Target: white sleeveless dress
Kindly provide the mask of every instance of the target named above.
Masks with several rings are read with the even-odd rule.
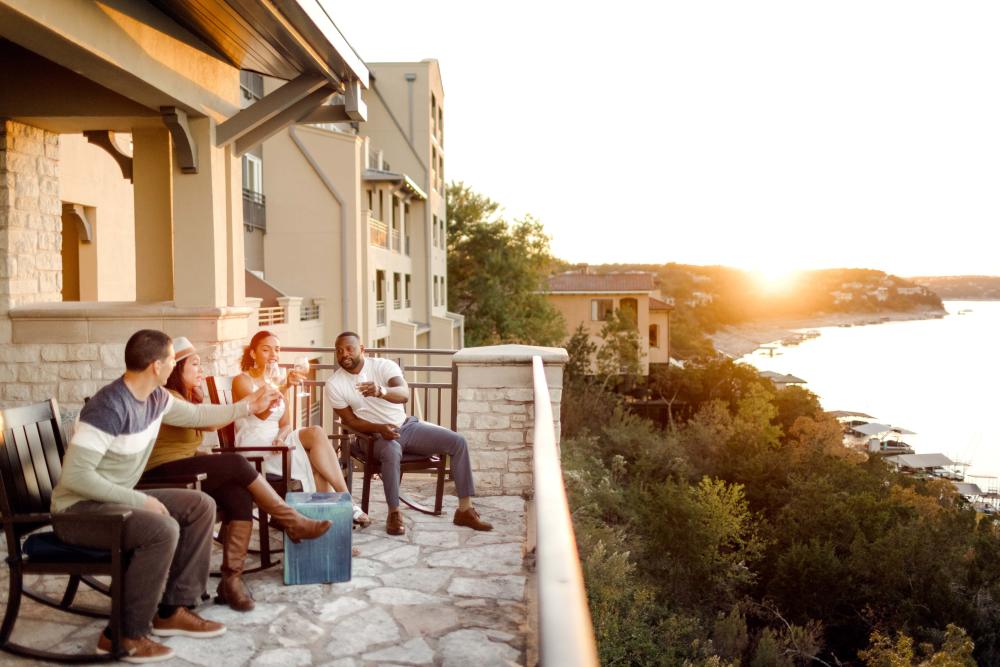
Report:
[[[279,421],[286,411],[286,403],[283,398],[264,421],[255,415],[239,418],[235,421],[235,446],[270,446],[279,432]],[[293,448],[290,453],[291,469],[291,476],[301,482],[304,492],[315,492],[317,488],[313,470],[308,457],[308,453],[303,446],[296,429],[290,432],[283,444]],[[282,475],[281,467],[282,457],[278,454],[265,459],[263,463],[264,472]],[[261,386],[259,382],[247,375],[255,391]]]

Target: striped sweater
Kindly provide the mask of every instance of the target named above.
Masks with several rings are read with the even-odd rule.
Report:
[[[77,502],[88,500],[126,505],[138,508],[143,506],[147,495],[133,489],[143,472],[158,433],[161,423],[184,427],[199,427],[224,425],[250,413],[249,400],[226,406],[197,405],[177,400],[161,387],[143,401],[138,400],[127,387],[122,377],[101,389],[84,405],[66,452],[61,479],[53,491],[51,506],[53,512],[63,512]]]

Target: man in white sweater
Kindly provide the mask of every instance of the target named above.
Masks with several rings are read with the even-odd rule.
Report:
[[[134,490],[154,444],[161,422],[181,427],[204,427],[224,425],[242,416],[262,411],[279,395],[266,387],[241,402],[229,406],[197,405],[175,400],[163,387],[174,366],[174,353],[170,337],[160,331],[142,330],[132,335],[125,348],[126,373],[97,392],[84,406],[64,459],[61,480],[53,491],[54,532],[65,542],[95,548],[109,548],[111,535],[59,519],[60,512],[115,513],[132,510],[124,525],[124,547],[129,556],[125,572],[123,605],[125,662],[155,662],[173,657],[173,649],[149,639],[148,635],[167,636],[213,637],[225,633],[225,625],[203,619],[188,609],[198,603],[208,575],[216,503],[203,492],[183,489]],[[107,629],[98,640],[98,653],[107,653],[112,645]]]

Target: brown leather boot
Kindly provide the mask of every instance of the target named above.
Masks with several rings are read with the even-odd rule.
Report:
[[[239,611],[251,611],[255,604],[241,577],[244,568],[252,530],[252,521],[232,521],[223,524],[220,535],[223,545],[223,560],[221,570],[222,578],[217,588],[215,602],[226,603],[233,609]]]
[[[315,520],[307,518],[288,505],[283,500],[263,477],[259,476],[248,487],[255,501],[260,508],[274,518],[293,542],[297,543],[304,539],[314,539],[324,534],[332,524],[329,520]]]

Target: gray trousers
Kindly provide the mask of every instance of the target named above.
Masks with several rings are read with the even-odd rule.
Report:
[[[180,606],[196,605],[205,589],[209,572],[212,537],[216,508],[214,500],[202,492],[184,489],[154,489],[143,492],[158,499],[169,510],[170,516],[124,505],[91,501],[81,501],[71,506],[67,511],[83,513],[115,513],[130,509],[133,513],[124,521],[123,534],[127,562],[123,584],[123,635],[133,639],[148,636],[159,603]],[[111,535],[93,527],[60,520],[58,512],[52,517],[55,534],[65,542],[93,548],[110,549]]]
[[[381,465],[381,473],[387,505],[391,508],[399,507],[400,464],[403,453],[410,453],[426,455],[445,453],[451,457],[451,469],[458,497],[475,496],[475,491],[467,443],[464,437],[448,429],[432,424],[423,422],[411,415],[403,423],[399,429],[399,438],[389,441],[377,436],[374,445],[374,452]]]

